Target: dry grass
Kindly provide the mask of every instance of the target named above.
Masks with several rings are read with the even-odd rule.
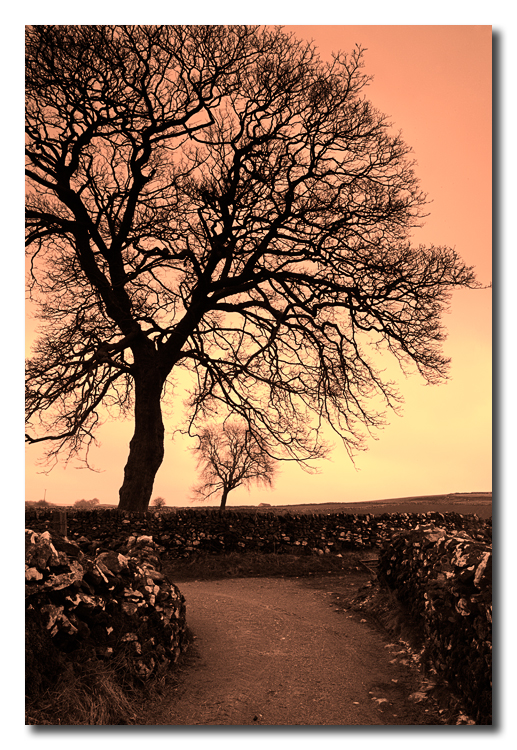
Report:
[[[136,723],[137,715],[135,700],[138,696],[136,688],[131,688],[121,674],[122,663],[92,660],[83,664],[72,662],[60,677],[56,685],[41,695],[26,701],[26,724],[33,725],[116,725]]]
[[[147,682],[143,683],[131,678],[128,673],[126,660],[122,654],[107,661],[77,656],[68,659],[56,683],[44,692],[34,695],[26,700],[26,725],[146,725],[149,712],[153,706],[159,704],[174,683],[176,671],[173,667],[166,673],[157,675]],[[192,637],[187,630],[187,639]]]
[[[319,556],[313,555],[300,556],[292,554],[264,554],[257,552],[240,553],[236,552],[218,555],[202,554],[183,559],[163,559],[163,570],[174,584],[182,580],[209,580],[242,577],[266,577],[283,576],[298,577],[341,572],[355,572],[361,568],[360,560],[366,556],[365,550],[345,552],[342,557],[326,555]]]

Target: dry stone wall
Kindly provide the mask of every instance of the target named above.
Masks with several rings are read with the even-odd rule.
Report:
[[[143,680],[174,663],[186,645],[185,601],[179,590],[162,575],[160,557],[186,558],[200,551],[213,554],[232,551],[338,555],[348,549],[380,548],[378,577],[382,583],[394,591],[423,632],[427,657],[438,673],[459,694],[478,724],[491,724],[491,625],[492,621],[491,564],[491,520],[452,513],[358,515],[338,513],[302,515],[204,510],[181,510],[176,512],[135,514],[113,510],[67,510],[66,536],[55,531],[52,509],[29,509],[26,513],[26,615],[29,649],[28,690],[38,677],[37,656],[30,648],[44,633],[55,651],[68,654],[85,647],[101,659],[123,654],[130,673]],[[60,660],[54,660],[57,677]]]
[[[129,534],[151,535],[161,553],[173,558],[189,557],[201,551],[213,554],[238,551],[245,552],[312,554],[340,554],[349,549],[365,549],[378,547],[401,529],[414,529],[417,524],[432,523],[451,531],[467,531],[474,539],[489,541],[491,534],[491,519],[480,519],[476,516],[448,513],[361,515],[340,513],[305,515],[244,512],[227,511],[221,515],[217,510],[198,509],[136,514],[115,510],[67,510],[67,536],[80,542],[83,537],[87,546],[83,549],[91,554],[103,543],[108,543],[112,550],[122,549]],[[26,526],[41,532],[52,528],[52,511],[31,509],[26,511]]]
[[[477,724],[492,724],[492,546],[489,542],[473,538],[463,531],[447,531],[443,528],[424,526],[408,532],[398,533],[382,547],[379,557],[378,579],[394,592],[424,636],[425,657],[463,702],[466,708]]]
[[[51,661],[56,657],[56,671],[60,654],[72,655],[78,651],[99,659],[122,658],[128,673],[137,679],[144,680],[168,668],[186,647],[185,600],[179,590],[160,572],[161,564],[156,546],[149,536],[130,536],[117,551],[103,544],[92,553],[82,550],[80,545],[49,531],[41,532],[25,529],[26,547],[25,562],[27,686],[28,694],[35,694],[46,687],[42,682],[52,669]]]

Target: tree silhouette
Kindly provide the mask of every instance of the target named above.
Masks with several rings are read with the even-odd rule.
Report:
[[[74,503],[74,507],[78,508],[87,509],[91,509],[95,507],[100,504],[100,500],[98,498],[94,498],[89,500],[87,499],[82,499],[78,500]]]
[[[272,487],[276,466],[269,453],[270,448],[265,440],[254,434],[244,425],[229,421],[219,425],[206,426],[200,432],[197,445],[193,450],[198,459],[198,467],[200,471],[200,483],[193,488],[193,500],[208,500],[220,493],[220,509],[225,510],[228,494],[240,486],[248,487],[254,483],[261,485]]]
[[[410,236],[424,215],[425,197],[418,185],[408,147],[364,96],[369,79],[363,72],[362,49],[336,54],[330,63],[321,62],[314,47],[278,29],[243,26],[31,26],[26,33],[27,251],[30,259],[29,290],[44,327],[27,367],[27,441],[49,441],[48,461],[78,457],[86,461],[101,416],[134,415],[134,430],[120,493],[120,509],[146,510],[155,477],[164,455],[163,399],[170,397],[177,374],[186,371],[194,383],[186,409],[187,429],[191,434],[217,411],[241,418],[255,435],[267,435],[275,457],[305,462],[321,454],[320,426],[328,421],[351,453],[365,448],[368,434],[384,423],[386,407],[396,409],[401,397],[391,382],[385,382],[367,352],[387,351],[404,367],[412,366],[431,384],[446,376],[448,363],[440,348],[445,335],[440,319],[453,287],[476,287],[474,274],[449,247],[411,247]],[[376,393],[385,403],[374,407]]]

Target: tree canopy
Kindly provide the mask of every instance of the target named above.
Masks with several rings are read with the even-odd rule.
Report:
[[[415,368],[429,384],[446,377],[448,361],[440,347],[445,335],[441,317],[454,287],[476,287],[474,274],[451,248],[412,246],[411,235],[423,219],[426,200],[415,174],[410,149],[365,96],[368,81],[360,47],[322,62],[314,46],[276,28],[245,26],[31,26],[26,33],[27,252],[30,260],[29,289],[44,327],[27,367],[27,441],[50,441],[49,458],[86,456],[102,414],[134,416],[135,426],[118,507],[144,511],[150,501],[154,477],[164,457],[163,399],[174,398],[174,376],[183,369],[194,382],[185,413],[192,435],[215,413],[232,414],[244,421],[253,435],[267,438],[277,457],[306,462],[321,454],[320,425],[329,422],[351,453],[365,448],[367,434],[384,423],[384,410],[372,405],[376,394],[392,409],[401,399],[392,383],[385,381],[368,352],[389,351],[404,368]]]

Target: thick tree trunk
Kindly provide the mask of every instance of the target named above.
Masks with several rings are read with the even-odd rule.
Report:
[[[226,506],[226,502],[229,491],[230,490],[224,489],[222,494],[220,507],[220,511],[224,510]]]
[[[135,374],[135,428],[126,465],[124,471],[124,480],[119,492],[119,509],[137,512],[142,512],[148,509],[156,474],[163,460],[164,454],[164,428],[161,410],[161,399],[163,380],[152,370]]]

